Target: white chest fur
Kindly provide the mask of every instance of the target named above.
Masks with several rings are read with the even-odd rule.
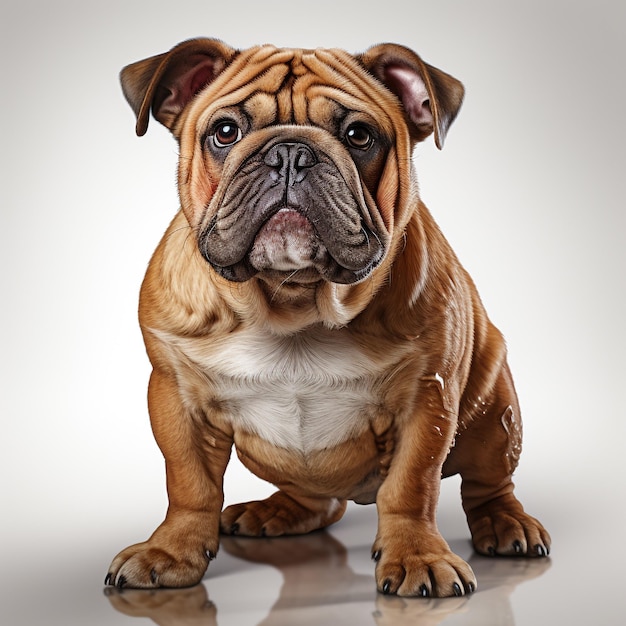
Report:
[[[216,341],[181,338],[157,334],[170,345],[174,344],[179,351],[211,380],[219,402],[228,409],[229,419],[235,431],[241,429],[255,434],[276,446],[306,452],[331,447],[359,435],[369,427],[369,419],[378,403],[376,397],[376,381],[384,368],[383,363],[376,363],[366,356],[347,332],[320,329],[288,337],[274,336],[252,330],[240,331]]]

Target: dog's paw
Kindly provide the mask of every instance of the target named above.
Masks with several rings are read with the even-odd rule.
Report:
[[[550,554],[551,539],[549,534],[538,520],[525,513],[521,505],[514,496],[510,494],[493,500],[468,512],[468,521],[475,550],[481,554],[491,556],[499,555],[508,556],[544,557]]]
[[[172,588],[193,586],[200,581],[209,563],[215,556],[216,550],[207,551],[195,549],[188,549],[183,553],[171,551],[171,548],[166,548],[153,545],[149,541],[128,547],[117,555],[112,562],[105,580],[105,584],[121,588],[129,588],[146,589],[162,587]]]
[[[453,553],[443,538],[436,531],[428,530],[409,519],[401,523],[385,524],[386,529],[379,534],[373,547],[372,557],[376,564],[376,581],[378,590],[384,594],[396,594],[400,596],[445,597],[463,596],[474,591],[477,587],[476,579],[470,566],[462,559]]]
[[[327,526],[340,519],[344,512],[346,506],[345,502],[334,499],[320,499],[300,498],[296,500],[283,492],[278,491],[265,500],[255,501],[229,506],[221,513],[220,528],[222,533],[232,535],[266,537],[274,537],[283,535],[304,534]]]

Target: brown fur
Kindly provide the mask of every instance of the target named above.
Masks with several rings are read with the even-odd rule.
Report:
[[[342,51],[296,51],[262,47],[239,52],[211,39],[182,43],[168,53],[128,66],[121,76],[126,95],[137,116],[137,134],[146,132],[149,110],[172,131],[180,145],[179,187],[181,208],[154,254],[141,290],[140,321],[153,370],[149,388],[149,408],[154,434],[166,460],[169,507],[166,519],[147,542],[126,548],[113,560],[106,582],[131,587],[184,586],[197,583],[218,549],[219,532],[259,535],[301,534],[340,520],[348,500],[377,503],[380,525],[373,549],[378,590],[401,595],[461,595],[477,588],[470,566],[451,552],[436,528],[435,513],[441,477],[461,473],[463,502],[476,550],[483,554],[546,556],[551,539],[540,523],[526,514],[513,494],[512,476],[521,450],[521,419],[502,337],[488,319],[475,288],[419,197],[411,160],[413,146],[433,131],[440,148],[464,94],[461,84],[402,47],[382,44],[355,58]],[[305,272],[303,279],[269,271],[236,283],[222,276],[206,262],[197,242],[234,186],[238,170],[251,153],[279,133],[290,133],[334,155],[347,187],[361,197],[385,246],[385,256],[363,279],[342,285]],[[364,360],[363,375],[374,398],[353,435],[320,450],[277,445],[234,420],[233,405],[222,396],[222,377],[210,366],[232,347],[263,340],[267,335],[308,355],[306,345],[341,345]],[[354,110],[377,126],[389,143],[355,169],[347,152],[328,131],[343,108]],[[234,446],[242,462],[254,473],[280,489],[268,500],[223,508],[223,474]],[[255,125],[246,140],[236,144],[223,164],[202,149],[200,139],[212,115],[225,110],[244,117]],[[425,83],[430,102],[424,110],[412,99],[403,78],[387,68],[399,65],[408,68]],[[345,376],[345,388],[356,394],[360,383]]]

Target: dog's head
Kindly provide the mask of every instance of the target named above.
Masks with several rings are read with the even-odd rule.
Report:
[[[180,143],[179,186],[182,208],[195,233],[200,252],[217,273],[228,280],[242,282],[256,276],[269,282],[354,284],[364,280],[383,264],[417,202],[410,161],[413,145],[433,132],[439,148],[462,103],[463,87],[457,80],[422,61],[413,51],[398,45],[383,44],[355,56],[339,50],[298,50],[261,46],[239,52],[212,38],[185,41],[166,53],[129,65],[120,74],[124,92],[137,116],[137,135],[146,133],[150,112],[172,132]]]

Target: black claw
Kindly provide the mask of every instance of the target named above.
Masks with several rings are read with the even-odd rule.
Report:
[[[491,556],[495,556],[496,554],[496,550],[493,546],[489,546],[488,550],[487,550],[489,555]]]
[[[121,589],[127,584],[127,580],[125,576],[122,575],[118,577],[117,584],[116,586],[120,589]]]
[[[515,553],[520,554],[522,551],[522,545],[520,541],[519,540],[515,540],[513,544],[513,548],[515,552]]]
[[[152,584],[156,584],[158,581],[158,575],[155,569],[152,569],[150,573],[150,577]]]
[[[455,582],[453,585],[453,591],[455,596],[459,597],[463,595],[463,591],[458,583]]]
[[[236,522],[231,525],[230,531],[232,535],[237,535],[239,531],[240,527],[240,525]]]
[[[261,530],[260,535],[261,537],[265,537],[267,536],[267,532],[265,527],[262,527]]]
[[[209,562],[215,559],[216,558],[216,554],[212,551],[206,551],[206,554],[205,552],[206,557]]]
[[[424,583],[419,589],[419,593],[422,597],[426,598],[430,597],[430,593],[428,588]]]
[[[535,551],[539,557],[545,557],[546,555],[546,549],[541,545],[539,544],[534,547]]]
[[[476,588],[473,582],[469,582],[467,586],[468,593],[472,593],[474,592]]]
[[[383,594],[387,595],[390,594],[391,584],[391,582],[388,578],[383,584],[382,590]]]
[[[381,552],[382,551],[378,550],[374,552],[373,552],[371,556],[371,557],[374,562],[378,562],[380,560],[381,556]]]
[[[113,585],[113,575],[112,573],[108,573],[105,578],[104,584],[107,586]]]

